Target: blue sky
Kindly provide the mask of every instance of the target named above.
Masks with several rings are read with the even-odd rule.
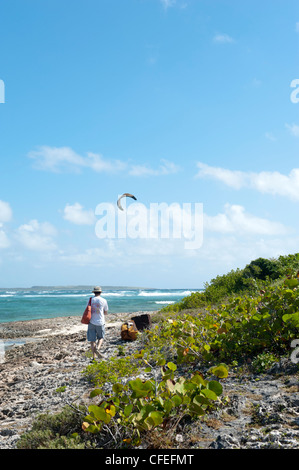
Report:
[[[5,102],[0,104],[0,287],[85,284],[146,286],[150,287],[199,288],[215,276],[243,266],[258,257],[273,257],[298,251],[299,160],[299,4],[294,0],[119,0],[11,0],[0,4],[0,78],[5,86]],[[116,238],[99,239],[96,235],[96,207],[102,203],[115,204],[118,196],[124,192],[135,194],[139,203],[148,210],[152,203],[203,204],[203,243],[194,250],[184,249],[184,239]]]

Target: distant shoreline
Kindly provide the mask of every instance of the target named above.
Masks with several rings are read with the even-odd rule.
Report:
[[[22,287],[0,287],[0,291],[7,290],[39,290],[43,289],[64,290],[76,290],[80,289],[85,290],[89,290],[92,292],[94,286],[84,285],[63,285],[65,286],[59,285],[58,286],[52,285],[36,285],[38,286]],[[102,286],[103,291],[106,290],[112,290],[110,289],[117,290],[131,289],[136,290],[141,289],[152,290],[159,289],[157,288],[138,287],[126,286]]]
[[[0,287],[0,291],[15,290],[43,290],[47,289],[58,290],[88,290],[92,293],[94,286],[84,285],[78,285],[60,286],[62,285],[57,286],[41,285],[42,286],[20,287]],[[150,290],[154,291],[159,290],[183,290],[202,291],[202,288],[180,287],[175,288],[175,287],[168,288],[166,287],[158,287],[122,286],[101,286],[103,291],[114,290]]]

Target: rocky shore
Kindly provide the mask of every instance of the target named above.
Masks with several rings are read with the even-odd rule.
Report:
[[[86,340],[86,325],[81,325],[79,317],[58,318],[0,324],[0,341],[9,341],[17,344],[7,349],[0,365],[0,449],[14,449],[21,434],[30,429],[32,422],[36,416],[47,411],[52,413],[60,411],[66,404],[90,403],[89,394],[93,387],[82,374],[82,370],[90,363],[89,346]],[[229,377],[222,381],[226,402],[222,407],[205,418],[192,425],[192,429],[186,428],[175,436],[175,446],[180,449],[299,449],[299,395],[298,366],[285,358],[279,363],[275,364],[267,374],[253,376],[230,371]],[[128,314],[107,315],[107,332],[104,350],[107,357],[114,355],[120,345],[125,346],[128,354],[138,347],[138,342],[123,342],[120,337],[120,327],[123,321],[134,315]],[[64,393],[59,392],[63,386]]]
[[[82,371],[91,361],[89,344],[86,340],[87,325],[81,325],[79,317],[61,317],[59,318],[7,323],[0,324],[0,341],[12,343],[11,347],[5,351],[5,355],[0,364],[0,449],[11,449],[16,447],[16,443],[22,433],[29,429],[34,418],[41,413],[60,411],[66,404],[83,402],[87,402],[92,387],[82,375]],[[128,316],[127,314],[107,315],[106,333],[106,341],[103,350],[107,356],[114,354],[118,345],[122,343],[120,336],[120,326]],[[60,388],[65,386],[65,393],[58,393]]]

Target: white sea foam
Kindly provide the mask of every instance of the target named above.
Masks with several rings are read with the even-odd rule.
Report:
[[[89,294],[29,294],[25,294],[24,297],[29,298],[56,298],[73,297],[87,297],[91,295]]]
[[[103,292],[102,295],[104,297],[120,297],[133,295],[135,294],[129,293],[126,291],[123,292],[116,292],[118,293],[110,292]]]
[[[184,292],[179,291],[165,292],[155,291],[149,292],[141,291],[138,295],[138,296],[151,297],[157,297],[162,296],[166,297],[179,296],[187,296],[191,294],[193,292],[191,291],[182,291]]]
[[[176,302],[174,301],[155,301],[155,304],[173,304]]]

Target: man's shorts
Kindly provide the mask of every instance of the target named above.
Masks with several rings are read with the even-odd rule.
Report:
[[[87,336],[87,340],[91,342],[95,342],[97,340],[104,338],[105,334],[105,325],[95,325],[91,323],[88,324]]]

